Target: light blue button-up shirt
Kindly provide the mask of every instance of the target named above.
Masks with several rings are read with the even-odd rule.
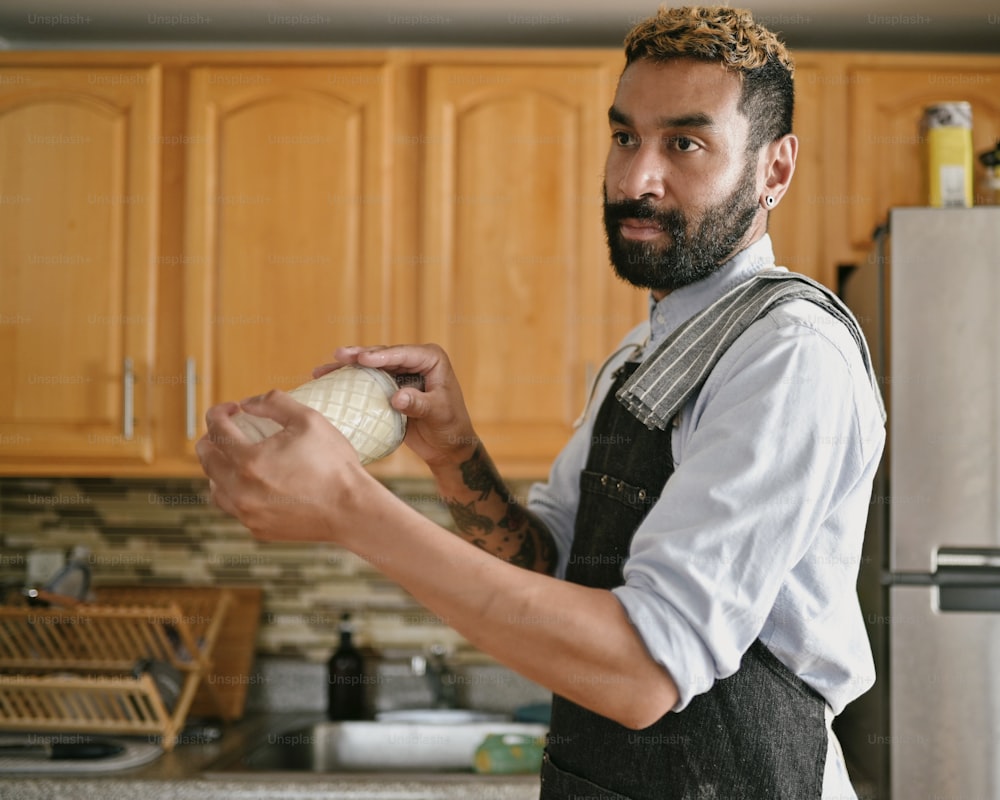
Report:
[[[635,533],[624,569],[625,584],[614,591],[653,657],[669,671],[681,694],[675,712],[739,668],[742,655],[757,637],[790,669],[825,698],[834,715],[874,683],[874,666],[855,587],[872,484],[884,442],[884,423],[858,348],[846,327],[811,302],[796,300],[784,303],[750,326],[722,357],[699,392],[685,405],[671,437],[675,469],[661,496]],[[528,505],[550,528],[560,553],[558,574],[563,576],[569,558],[580,491],[579,476],[589,450],[596,411],[610,387],[614,369],[643,350],[648,354],[683,322],[774,261],[770,239],[766,235],[706,279],[675,291],[651,306],[650,321],[634,328],[599,375],[594,397],[573,437],[554,463],[548,482],[532,487]],[[829,763],[824,795],[854,796],[840,762],[835,776]]]

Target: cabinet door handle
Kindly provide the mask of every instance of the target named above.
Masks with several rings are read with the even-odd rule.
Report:
[[[125,357],[123,363],[123,439],[130,442],[133,438],[134,432],[134,376],[133,361],[130,357]]]
[[[186,417],[186,434],[188,442],[195,439],[197,426],[196,419],[196,384],[197,380],[196,363],[194,358],[188,357],[186,360],[186,373],[185,377],[186,397],[185,407]]]

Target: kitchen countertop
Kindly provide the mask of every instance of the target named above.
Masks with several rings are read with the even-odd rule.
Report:
[[[247,778],[229,781],[208,780],[196,777],[166,781],[137,778],[70,779],[42,778],[0,779],[0,798],[15,800],[130,800],[268,800],[274,798],[306,800],[468,800],[472,797],[482,800],[537,800],[539,790],[537,777],[527,776],[504,778],[496,776],[470,776],[355,776],[333,775],[318,779],[299,780]]]
[[[405,800],[537,800],[540,782],[536,775],[480,775],[473,773],[309,773],[288,771],[231,773],[213,770],[213,763],[243,751],[270,731],[283,730],[316,719],[315,713],[249,714],[244,720],[225,726],[222,738],[214,743],[185,742],[183,736],[175,749],[143,767],[94,776],[29,774],[0,777],[0,800],[189,800]],[[873,786],[856,784],[859,799],[873,798]]]
[[[472,797],[488,800],[537,800],[540,783],[536,775],[499,776],[470,773],[350,773],[250,772],[237,774],[208,771],[215,761],[242,750],[267,732],[312,717],[307,714],[262,714],[251,716],[225,727],[223,737],[216,743],[185,742],[183,736],[175,748],[148,765],[125,771],[83,776],[78,775],[30,774],[0,777],[0,800],[200,800],[268,800],[272,798],[290,798],[334,800],[467,800]]]

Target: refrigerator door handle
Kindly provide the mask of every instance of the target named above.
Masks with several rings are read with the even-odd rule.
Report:
[[[1000,548],[940,548],[937,553],[934,583],[937,587],[937,609],[942,612],[1000,612]]]
[[[936,557],[936,566],[938,570],[956,568],[1000,569],[1000,548],[974,548],[947,547],[938,549]]]

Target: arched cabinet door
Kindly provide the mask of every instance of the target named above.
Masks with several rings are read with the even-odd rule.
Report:
[[[390,179],[391,171],[392,113],[388,106],[393,77],[383,64],[344,64],[305,66],[243,66],[194,68],[190,71],[188,120],[190,141],[185,208],[184,320],[187,365],[190,372],[188,438],[192,441],[202,434],[204,409],[215,402],[240,399],[273,388],[290,389],[309,379],[311,368],[329,360],[337,345],[389,342],[392,329],[391,246],[395,216]]]
[[[619,282],[609,266],[602,222],[602,181],[609,138],[607,116],[620,66],[618,56],[604,53],[589,60],[578,56],[575,61],[509,64],[487,59],[428,65],[423,72],[425,132],[421,238],[423,262],[420,326],[425,339],[440,342],[451,355],[477,430],[504,475],[543,475],[571,432],[571,424],[582,408],[587,380],[613,346],[644,314],[644,294]]]
[[[0,370],[4,377],[0,391],[0,462],[16,463],[24,473],[58,459],[94,463],[143,463],[153,459],[149,382],[154,354],[154,296],[158,221],[160,72],[158,68],[43,68],[7,66],[0,69]]]
[[[855,68],[850,74],[849,174],[851,182],[850,193],[856,200],[850,207],[850,233],[853,244],[858,247],[869,245],[874,227],[885,222],[890,208],[898,206],[929,206],[924,177],[924,138],[919,127],[926,107],[942,102],[962,100],[971,103],[973,120],[973,152],[977,154],[994,148],[1000,136],[1000,98],[997,93],[1000,77],[995,58],[969,57],[961,60],[953,57],[950,64],[916,64],[906,67],[888,65]],[[978,162],[974,167],[974,181],[979,174]]]

